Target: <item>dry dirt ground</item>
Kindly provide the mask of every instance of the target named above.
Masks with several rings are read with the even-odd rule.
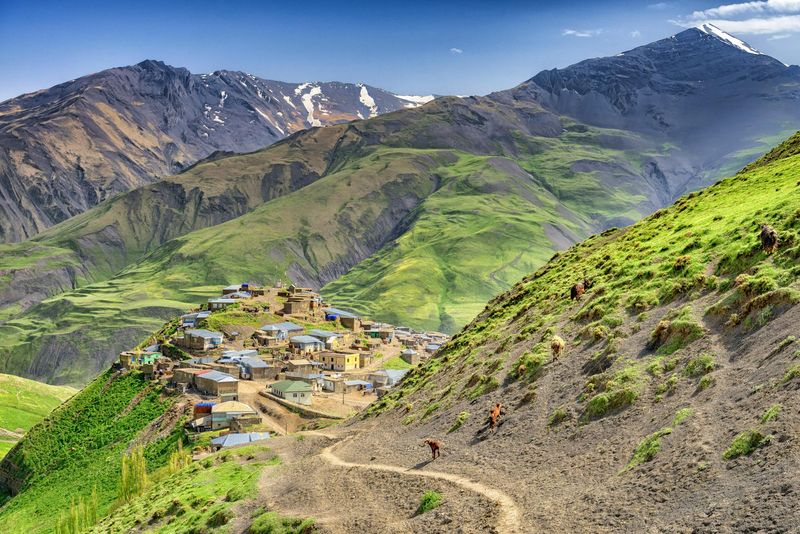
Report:
[[[547,365],[531,402],[522,402],[529,385],[513,382],[473,401],[458,400],[416,423],[402,425],[405,414],[401,409],[369,420],[357,418],[323,433],[284,437],[272,442],[285,464],[262,480],[262,500],[268,507],[301,517],[314,517],[324,532],[800,532],[800,380],[782,381],[788,367],[800,362],[795,355],[800,343],[780,349],[787,336],[800,334],[800,306],[793,307],[756,332],[727,332],[703,320],[708,334],[674,355],[684,361],[702,352],[714,352],[717,364],[712,388],[698,389],[698,379],[681,376],[673,390],[657,402],[653,378],[632,406],[589,423],[580,420],[582,404],[577,399],[588,376],[583,366],[597,349],[591,346],[570,347],[563,358]],[[753,428],[771,436],[771,442],[748,456],[726,461],[721,455],[738,433]],[[673,427],[654,459],[625,471],[635,448],[645,436],[665,427]],[[648,320],[634,326],[619,351],[643,359],[643,348],[661,316],[655,312]],[[442,492],[446,503],[437,510],[418,516],[413,515],[423,492],[430,489]],[[508,407],[495,434],[487,431],[487,411],[497,401]],[[420,441],[429,436],[445,440],[443,456],[432,463]],[[557,407],[565,407],[570,419],[553,428],[547,420]],[[775,402],[783,407],[776,420],[763,423],[760,416]],[[446,433],[461,411],[471,415],[457,432]],[[690,406],[693,415],[677,426],[673,422],[676,411]],[[692,303],[699,319],[707,302]],[[431,384],[433,393],[446,384]]]

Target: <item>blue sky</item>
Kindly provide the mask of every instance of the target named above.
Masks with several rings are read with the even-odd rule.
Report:
[[[800,64],[800,0],[770,0],[736,3],[684,1],[660,2],[603,1],[545,2],[532,1],[446,2],[407,0],[402,2],[270,1],[223,2],[191,1],[25,1],[0,0],[0,101],[109,67],[132,64],[151,57],[199,73],[219,69],[242,70],[262,77],[293,82],[337,80],[366,83],[404,94],[482,94],[511,87],[546,68],[562,67],[586,58],[614,54],[670,35],[698,22],[712,21],[766,53],[790,64]]]

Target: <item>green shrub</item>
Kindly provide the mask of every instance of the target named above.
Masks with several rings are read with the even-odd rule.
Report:
[[[679,410],[676,414],[673,421],[673,426],[678,426],[687,419],[692,416],[693,412],[692,409],[687,407]]]
[[[453,424],[448,431],[448,433],[454,432],[460,428],[469,417],[469,412],[463,410],[456,418]]]
[[[636,448],[632,457],[624,470],[628,470],[642,463],[652,460],[659,451],[661,447],[661,438],[672,433],[672,429],[667,427],[659,430],[648,436],[643,440],[639,444]]]
[[[723,458],[727,460],[733,459],[742,456],[750,455],[757,449],[765,445],[771,440],[771,436],[765,436],[760,431],[752,429],[741,433],[736,436],[729,447],[723,452]]]
[[[594,419],[602,417],[610,412],[633,404],[639,396],[642,385],[642,378],[639,366],[633,364],[629,364],[617,372],[604,382],[601,375],[592,378],[587,386],[598,384],[600,392],[590,399],[584,413],[584,419]]]
[[[799,377],[800,377],[800,363],[789,368],[784,375],[783,382],[787,382]]]
[[[428,406],[423,414],[422,419],[425,419],[440,407],[440,403],[436,402],[435,402],[433,403],[432,403]]]
[[[761,418],[761,423],[767,423],[777,418],[782,408],[781,404],[776,403],[769,407],[764,413]]]
[[[698,356],[689,360],[684,369],[684,375],[695,378],[705,375],[713,371],[716,365],[714,356],[712,354],[704,352]]]
[[[698,389],[702,391],[712,386],[715,382],[714,376],[708,375],[704,375],[698,384]]]
[[[569,414],[565,408],[562,406],[553,411],[548,420],[548,426],[552,427],[557,425],[569,418]]]
[[[434,491],[426,491],[421,498],[419,506],[416,512],[417,516],[418,515],[425,513],[436,508],[441,505],[443,501],[443,497],[441,493]]]
[[[264,512],[257,516],[248,530],[248,534],[306,534],[314,531],[314,519],[300,519],[283,517],[275,512]]]
[[[703,327],[691,316],[691,307],[687,305],[682,308],[675,310],[659,323],[651,334],[651,338],[648,344],[649,350],[656,350],[660,354],[671,354],[684,347],[693,341],[701,337],[703,333]]]

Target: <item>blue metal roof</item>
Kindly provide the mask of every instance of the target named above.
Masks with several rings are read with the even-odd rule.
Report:
[[[324,308],[324,312],[329,315],[333,315],[341,317],[355,318],[359,318],[359,316],[351,312],[335,308],[329,307],[331,308]]]
[[[251,368],[267,368],[270,366],[260,359],[248,356],[240,358],[240,364],[244,365]]]
[[[344,382],[345,385],[349,386],[353,386],[360,385],[371,388],[373,383],[361,380],[349,380]]]
[[[210,443],[222,447],[228,447],[246,444],[251,442],[269,439],[271,435],[267,432],[250,432],[248,433],[231,433],[212,439]]]

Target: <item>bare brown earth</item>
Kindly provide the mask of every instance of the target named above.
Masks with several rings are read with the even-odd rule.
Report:
[[[456,401],[417,423],[403,424],[406,409],[396,409],[376,418],[358,418],[319,434],[281,438],[272,442],[285,464],[277,475],[262,479],[262,498],[269,507],[291,515],[315,518],[323,532],[800,532],[800,511],[797,493],[800,489],[800,404],[797,380],[784,382],[785,370],[796,363],[797,342],[779,348],[787,336],[799,334],[800,306],[794,306],[756,332],[721,330],[718,325],[703,321],[706,335],[674,354],[682,363],[706,350],[717,354],[713,386],[700,391],[697,378],[681,377],[672,391],[657,402],[654,384],[648,385],[634,405],[592,422],[582,421],[573,406],[587,376],[584,366],[596,350],[592,344],[569,345],[563,358],[547,364],[536,384],[535,397],[528,402],[529,384],[509,381],[495,391],[471,401]],[[641,355],[652,331],[668,310],[685,302],[655,311],[643,322],[630,321],[620,352]],[[749,455],[727,461],[721,456],[736,434],[752,428],[771,436],[771,442]],[[655,459],[625,470],[637,445],[646,436],[666,426],[674,430],[663,438]],[[446,503],[438,509],[418,517],[413,514],[424,490],[440,490]],[[495,434],[487,430],[488,411],[498,401],[507,407]],[[442,457],[429,463],[430,451],[420,443],[429,435],[445,442]],[[567,406],[567,421],[551,427],[547,420],[558,406]],[[777,419],[762,424],[761,415],[776,402],[783,406]],[[471,414],[460,430],[447,434],[457,415],[465,410]],[[693,414],[680,424],[673,424],[676,411],[689,406]],[[699,319],[708,302],[701,298],[692,303],[693,314]],[[566,339],[573,339],[577,326],[565,321],[562,326]],[[428,391],[445,386],[448,377],[434,377]]]

